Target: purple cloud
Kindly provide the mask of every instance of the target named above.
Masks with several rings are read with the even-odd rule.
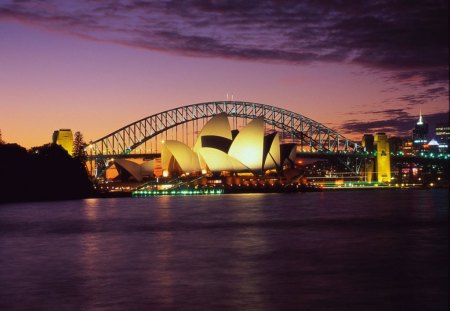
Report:
[[[145,49],[166,51],[193,56],[234,58],[239,59],[297,63],[326,62],[346,62],[389,71],[394,81],[409,81],[413,77],[420,77],[421,86],[444,87],[448,91],[448,2],[444,0],[418,1],[401,0],[393,1],[299,1],[188,1],[101,1],[95,0],[73,1],[19,1],[9,0],[0,5],[0,19],[14,19],[33,23],[95,40],[107,41]]]
[[[412,135],[412,130],[418,120],[418,115],[410,115],[402,109],[387,109],[385,110],[381,110],[369,112],[369,113],[378,115],[376,120],[370,121],[348,120],[340,129],[343,134],[362,133],[367,133],[386,132],[392,136],[408,137]],[[446,112],[441,112],[432,114],[424,115],[424,121],[430,125],[430,137],[432,136],[434,129],[437,124],[449,124],[449,111]],[[384,116],[381,118],[378,116],[380,115]]]

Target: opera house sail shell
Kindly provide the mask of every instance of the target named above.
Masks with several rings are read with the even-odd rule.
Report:
[[[200,148],[198,152],[199,156],[203,159],[207,165],[207,170],[214,172],[228,171],[235,172],[248,171],[248,168],[236,159],[230,156],[226,153],[218,149],[205,147],[206,148]]]
[[[204,147],[209,147],[205,144],[207,144],[208,138],[213,138],[225,140],[228,140],[231,145],[232,137],[231,130],[227,115],[226,113],[219,113],[211,118],[203,127],[201,131],[193,148],[193,152],[197,152],[199,148]]]
[[[161,157],[161,162],[164,176],[195,173],[197,172],[206,173],[207,171],[215,173],[226,171],[233,173],[237,172],[250,172],[254,174],[262,174],[268,170],[280,170],[286,164],[295,161],[295,144],[280,145],[280,137],[276,132],[265,135],[265,129],[264,116],[255,118],[239,131],[231,131],[227,113],[221,113],[212,117],[203,127],[192,149],[184,143],[174,140],[168,140],[163,142]]]
[[[280,141],[278,133],[273,133],[264,137],[264,148],[263,153],[264,159],[264,170],[273,169],[279,169],[281,161],[280,160]]]
[[[257,172],[263,170],[263,158],[264,136],[264,117],[258,117],[250,122],[247,126],[242,129],[235,138],[229,150],[229,155],[237,159],[251,171]]]
[[[146,161],[144,163],[140,164],[128,160],[122,159],[115,159],[114,162],[115,165],[128,172],[131,176],[138,181],[142,181],[145,177],[149,177],[154,175],[153,172],[155,167],[154,160]]]
[[[163,142],[163,146],[161,156],[162,160],[161,160],[163,172],[168,172],[173,170],[176,166],[177,163],[181,169],[185,173],[195,172],[201,170],[197,154],[192,151],[187,145],[181,142],[174,140],[168,140]]]

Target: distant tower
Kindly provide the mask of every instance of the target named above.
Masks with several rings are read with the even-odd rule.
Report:
[[[376,133],[374,140],[376,145],[377,155],[377,178],[378,182],[391,182],[390,154],[388,136],[384,133]]]
[[[428,140],[428,124],[424,122],[422,117],[421,110],[420,112],[419,119],[415,126],[414,130],[413,131],[413,138],[412,136],[413,142],[413,148],[415,151],[419,151],[424,149],[424,145],[427,144]]]
[[[73,154],[73,135],[71,130],[69,129],[61,129],[59,130],[55,130],[53,134],[52,141],[54,144],[58,144],[66,150],[71,157]]]

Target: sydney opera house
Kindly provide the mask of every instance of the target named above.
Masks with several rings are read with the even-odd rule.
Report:
[[[288,144],[280,145],[280,138],[277,132],[266,135],[263,116],[254,119],[239,131],[231,131],[229,122],[226,113],[214,115],[202,129],[192,149],[181,142],[174,140],[164,141],[161,156],[162,167],[164,176],[179,174],[189,174],[197,172],[224,173],[222,172],[237,173],[244,172],[262,175],[268,171],[281,170],[284,165],[295,161],[295,144]]]
[[[296,154],[296,144],[281,144],[278,132],[266,133],[263,116],[250,121],[247,125],[239,130],[231,130],[228,118],[224,112],[212,117],[203,127],[197,138],[196,142],[192,148],[182,142],[175,140],[168,140],[162,141],[161,159],[160,161],[162,177],[194,176],[208,174],[229,176],[239,174],[261,176],[271,173],[281,172],[286,167],[290,167],[294,165]],[[141,164],[137,164],[126,160],[116,160],[115,164],[127,171],[137,180],[142,180],[144,176],[150,176],[155,170],[156,160],[148,161]]]

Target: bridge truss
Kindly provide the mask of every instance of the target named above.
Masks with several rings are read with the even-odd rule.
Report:
[[[146,142],[171,129],[196,120],[208,119],[217,114],[224,112],[231,118],[252,119],[263,115],[267,126],[281,133],[282,137],[289,138],[300,146],[301,150],[306,151],[356,152],[362,150],[361,146],[327,127],[300,114],[272,106],[257,103],[229,101],[222,102],[211,102],[189,105],[169,110],[141,119],[126,126],[93,142],[88,147],[88,156],[111,156],[126,155],[134,152]]]
[[[242,127],[250,120],[260,116],[264,116],[266,131],[278,131],[282,141],[296,143],[300,152],[316,152],[340,154],[356,154],[363,150],[361,146],[322,124],[297,113],[273,106],[257,103],[234,101],[221,101],[194,104],[176,108],[152,115],[125,126],[91,143],[87,148],[88,160],[105,163],[106,159],[112,159],[118,157],[135,157],[140,154],[152,155],[158,153],[158,137],[160,142],[164,139],[174,139],[182,141],[192,146],[195,140],[194,136],[190,136],[189,132],[196,136],[201,129],[199,121],[205,124],[208,119],[217,114],[224,112],[232,119],[232,128],[237,129],[241,123]]]

